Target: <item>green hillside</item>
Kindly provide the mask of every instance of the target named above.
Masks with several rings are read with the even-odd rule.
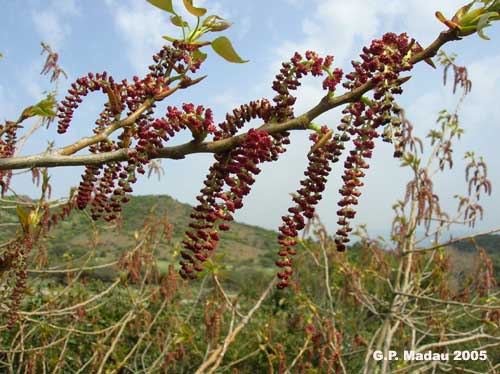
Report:
[[[500,280],[500,235],[488,234],[479,236],[474,239],[477,245],[483,248],[491,259],[493,263],[494,272],[498,280]],[[472,256],[476,257],[476,249],[473,243],[469,240],[465,240],[454,244],[452,246],[460,255],[462,261],[466,258]]]
[[[169,260],[174,250],[180,248],[184,233],[188,226],[192,207],[167,196],[147,195],[149,196],[134,196],[131,201],[123,206],[123,220],[119,226],[102,222],[94,223],[85,211],[75,211],[65,220],[58,223],[45,242],[49,255],[51,268],[62,260],[77,259],[86,255],[92,247],[92,240],[95,236],[94,229],[98,231],[94,263],[103,263],[118,259],[123,252],[131,249],[134,244],[134,232],[142,228],[146,219],[152,214],[159,218],[165,217],[171,225],[171,241],[161,240],[157,254],[160,261],[160,269],[163,262]],[[277,233],[259,227],[233,222],[231,226],[231,230],[223,234],[216,253],[224,255],[224,262],[233,265],[259,267],[272,267],[275,260]],[[0,220],[1,224],[17,222],[15,209],[0,209]],[[0,242],[6,241],[14,234],[15,226],[3,226],[0,232]]]
[[[85,211],[74,211],[69,218],[58,223],[45,242],[49,256],[51,268],[69,259],[86,258],[95,236],[93,226],[98,230],[97,243],[95,247],[95,256],[90,263],[97,264],[117,260],[123,252],[131,249],[134,244],[134,232],[141,229],[148,216],[153,213],[157,218],[166,217],[172,228],[170,241],[164,240],[160,242],[157,253],[160,269],[165,269],[168,264],[174,251],[180,248],[184,233],[188,226],[192,207],[166,195],[148,195],[146,196],[134,196],[131,201],[123,206],[123,220],[120,227],[102,222],[94,223]],[[277,232],[250,225],[234,222],[231,226],[231,230],[223,233],[217,252],[224,256],[223,263],[230,267],[249,268],[274,271],[274,262],[276,258],[276,250]],[[459,273],[468,273],[473,270],[469,268],[477,256],[473,245],[469,240],[453,244],[448,251],[456,268]],[[477,245],[483,246],[493,261],[497,278],[500,273],[500,235],[484,235],[476,238]],[[17,218],[13,204],[10,209],[0,209],[0,223],[17,223]],[[14,226],[2,226],[0,232],[0,243],[7,240],[13,235],[15,228]]]

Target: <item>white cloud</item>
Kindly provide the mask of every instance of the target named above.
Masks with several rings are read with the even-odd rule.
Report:
[[[71,33],[71,18],[79,14],[79,9],[75,0],[53,0],[48,4],[44,4],[44,8],[32,11],[31,17],[37,32],[41,40],[52,46],[55,50],[59,50],[65,38],[67,38]]]
[[[113,12],[114,22],[118,30],[119,35],[122,37],[125,43],[125,51],[126,57],[136,73],[139,74],[145,72],[151,63],[151,56],[159,50],[165,41],[161,36],[164,35],[177,36],[179,29],[170,24],[166,14],[145,1],[121,1],[107,0],[106,3],[113,8]]]
[[[223,113],[228,112],[242,104],[237,99],[237,94],[234,90],[230,89],[223,92],[216,94],[209,98],[210,102],[214,104],[214,107],[217,107],[219,112]]]
[[[455,0],[438,0],[430,1],[408,0],[399,4],[400,11],[399,20],[401,27],[401,31],[406,31],[411,36],[416,38],[423,45],[429,43],[437,36],[439,32],[447,28],[435,18],[435,11],[441,11],[447,17],[451,18],[456,10],[462,5]]]
[[[126,55],[129,62],[137,74],[144,73],[151,62],[151,56],[159,50],[166,42],[161,36],[166,35],[173,37],[180,37],[181,33],[180,29],[172,25],[169,19],[169,14],[153,6],[146,1],[128,0],[129,1],[106,0],[106,4],[113,9],[114,22],[119,33],[126,43]],[[209,14],[216,14],[231,21],[232,13],[224,9],[219,1],[198,1],[194,4],[199,7],[207,7]],[[195,20],[184,8],[174,3],[175,10],[180,15],[188,22],[192,24]],[[238,35],[241,39],[250,28],[249,19],[247,20],[243,16],[243,26]]]
[[[251,18],[248,16],[243,16],[243,17],[239,19],[238,25],[237,36],[239,39],[243,39],[249,32],[253,26]]]
[[[21,78],[21,85],[25,90],[26,93],[34,100],[40,100],[43,92],[44,92],[40,85],[29,78],[25,75],[24,74]]]
[[[303,37],[295,40],[284,40],[271,52],[273,59],[268,72],[263,77],[259,88],[266,86],[279,69],[281,62],[289,59],[295,51],[316,50],[320,55],[333,54],[337,60],[333,63],[347,71],[351,70],[349,61],[358,57],[361,46],[389,31],[407,32],[410,37],[414,37],[424,46],[432,41],[445,27],[433,16],[437,9],[450,18],[457,7],[456,0],[438,0],[431,2],[412,0],[405,1],[347,0],[330,1],[326,0],[309,1],[308,7],[302,7],[301,0],[283,0],[300,8],[304,12],[301,25]],[[380,144],[375,153],[371,168],[366,178],[362,201],[355,224],[366,223],[378,233],[388,234],[392,217],[391,203],[403,196],[405,185],[410,177],[407,171],[398,167],[399,162],[393,158],[391,149],[385,144]],[[476,122],[499,117],[498,93],[500,74],[497,68],[500,63],[500,55],[470,65],[469,71],[473,81],[473,93],[467,99],[464,109],[464,116]],[[270,179],[260,182],[267,187],[257,187],[253,199],[261,205],[283,211],[285,201],[276,197],[283,192],[283,186],[294,188],[301,176],[296,169],[304,155],[305,135],[296,140],[281,161],[281,167],[274,166],[272,176],[264,174],[262,179]],[[426,89],[425,83],[416,87],[420,92],[409,101],[408,116],[417,127],[419,136],[424,136],[429,129],[435,126],[435,119],[438,111],[444,108],[453,109],[457,99],[451,95],[449,87],[444,93],[436,84],[434,89]],[[324,200],[319,207],[319,211],[328,227],[332,229],[336,226],[335,210],[342,165],[338,163],[334,168]],[[305,79],[297,94],[296,116],[313,107],[324,94],[321,88],[321,79]],[[334,127],[339,115],[338,111],[321,116],[316,122]],[[450,193],[450,187],[445,178],[438,193],[446,195]],[[242,213],[242,218],[256,223],[255,212]],[[460,146],[456,155],[457,165],[463,153]],[[453,181],[463,180],[463,174],[453,176]],[[446,208],[456,209],[454,203],[447,204]],[[264,223],[269,227],[272,220],[266,218]],[[462,192],[461,184],[453,192]],[[485,91],[493,94],[484,95]],[[281,182],[276,184],[269,180]],[[468,130],[466,136],[472,132]]]
[[[499,129],[500,125],[499,119],[500,115],[499,96],[500,98],[500,71],[497,66],[500,66],[500,55],[496,55],[480,59],[468,65],[468,72],[469,76],[472,81],[472,92],[468,95],[464,110],[464,114],[468,120],[473,120],[478,123],[477,130],[479,132],[481,127],[480,123],[489,123]]]
[[[58,50],[64,38],[70,33],[70,29],[69,25],[62,23],[60,19],[56,13],[50,10],[44,10],[40,11],[33,11],[32,15],[33,21],[35,28],[39,35],[42,40],[50,45],[55,49]]]
[[[280,0],[283,2],[287,4],[297,8],[302,7],[308,2],[305,0]]]
[[[294,51],[304,51],[310,49],[315,50],[321,54],[327,53],[336,55],[337,61],[351,57],[353,45],[359,37],[364,43],[375,36],[383,17],[397,12],[396,1],[387,2],[360,0],[345,0],[332,2],[323,0],[314,3],[314,9],[310,14],[305,14],[301,25],[304,38],[298,41],[287,41],[277,48],[276,54],[280,55],[280,59],[290,57]]]
[[[75,16],[79,14],[80,10],[77,0],[52,0],[51,2],[53,7],[54,7],[61,16]]]
[[[9,95],[9,90],[6,90],[3,85],[0,85],[0,122],[3,122],[5,120],[11,120],[15,115],[15,106],[13,105],[14,101],[10,94]]]
[[[358,56],[360,51],[354,49],[357,44],[366,45],[371,40],[389,31],[400,32],[404,31],[424,44],[431,41],[444,27],[434,16],[435,10],[441,10],[444,14],[451,15],[456,6],[456,0],[438,0],[430,2],[424,2],[417,0],[408,0],[403,3],[396,0],[383,1],[373,0],[340,0],[336,1],[322,0],[310,1],[309,8],[303,9],[306,11],[301,25],[304,37],[300,40],[285,41],[275,49],[274,53],[279,61],[288,58],[296,51],[314,50],[321,54],[334,54],[338,63],[343,64]],[[286,0],[296,5],[301,2],[293,0]],[[307,9],[312,9],[308,13]]]

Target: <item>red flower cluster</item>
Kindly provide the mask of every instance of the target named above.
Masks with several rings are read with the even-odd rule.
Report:
[[[373,40],[369,48],[364,46],[363,52],[360,56],[364,62],[352,61],[355,71],[345,76],[350,81],[343,84],[345,88],[352,89],[360,86],[370,80],[376,85],[387,80],[394,83],[400,73],[406,71],[411,70],[413,66],[409,60],[409,56],[421,51],[422,47],[412,39],[410,42],[406,33],[398,35],[394,33],[387,33],[379,40]],[[384,94],[384,90],[379,90],[384,86],[383,83],[375,93],[375,98]]]
[[[277,75],[272,87],[278,94],[273,100],[276,104],[275,110],[274,114],[279,121],[293,118],[293,111],[292,107],[296,100],[296,97],[291,95],[289,91],[297,89],[300,84],[299,79],[311,73],[314,76],[322,76],[325,71],[328,75],[323,82],[323,88],[333,93],[337,85],[341,81],[343,73],[341,69],[335,69],[332,73],[330,69],[334,59],[333,55],[325,58],[319,57],[314,51],[307,51],[305,55],[305,61],[302,56],[296,52],[289,62],[283,63],[279,74]]]
[[[201,203],[194,208],[195,212],[190,217],[194,220],[190,224],[190,229],[186,233],[187,238],[183,242],[184,248],[190,251],[181,251],[182,257],[180,275],[184,278],[196,278],[198,272],[203,270],[202,263],[207,260],[219,241],[218,230],[225,231],[229,230],[229,225],[221,221],[232,221],[235,210],[243,207],[243,198],[251,191],[251,185],[255,182],[253,175],[259,174],[260,170],[257,165],[277,158],[278,154],[284,151],[281,147],[280,141],[273,140],[267,132],[251,129],[245,138],[244,143],[225,154],[215,154],[216,161],[211,167],[203,188],[197,200]]]
[[[331,171],[330,162],[337,162],[340,155],[344,147],[339,138],[335,136],[332,140],[328,140],[324,145],[317,148],[308,156],[309,164],[307,169],[304,173],[306,178],[300,182],[302,187],[297,191],[298,195],[294,196],[293,201],[297,204],[288,210],[290,214],[282,217],[283,223],[279,229],[280,233],[278,237],[280,248],[278,254],[281,258],[275,264],[282,269],[277,275],[280,280],[277,287],[281,289],[288,286],[288,280],[293,273],[292,267],[293,263],[292,258],[297,252],[293,248],[297,243],[297,239],[298,231],[305,227],[305,219],[311,219],[314,214],[316,205],[320,201],[327,182],[327,177]],[[315,133],[309,138],[317,145],[324,138]],[[320,129],[323,136],[327,136],[328,128],[324,126]]]
[[[200,105],[196,107],[192,104],[183,104],[182,107],[185,113],[183,113],[175,107],[169,106],[167,114],[168,124],[165,120],[163,124],[174,129],[173,130],[178,131],[187,127],[192,133],[195,140],[202,140],[208,134],[212,134],[216,129],[213,120],[213,114],[211,109],[204,109],[204,107]]]
[[[48,55],[45,62],[42,70],[40,74],[48,74],[52,71],[50,82],[56,82],[61,74],[67,78],[67,74],[59,65],[58,61],[59,55],[52,50],[50,46],[42,42],[41,44],[42,48],[42,54],[46,51]]]
[[[342,111],[345,115],[337,129],[342,132],[342,140],[346,141],[353,137],[354,148],[349,154],[344,164],[343,186],[339,191],[343,198],[338,203],[340,208],[337,212],[339,219],[337,223],[341,226],[337,231],[335,241],[338,251],[344,251],[349,240],[348,236],[352,229],[349,225],[349,221],[355,217],[357,211],[352,207],[358,204],[358,199],[361,194],[359,187],[363,186],[361,179],[365,174],[362,169],[369,169],[366,159],[371,158],[375,144],[373,140],[379,136],[378,127],[385,127],[382,136],[383,140],[390,142],[401,137],[401,132],[397,129],[401,124],[401,120],[396,116],[401,112],[401,108],[394,102],[393,94],[399,94],[403,91],[397,81],[401,72],[410,70],[412,66],[408,58],[410,54],[419,52],[422,48],[413,40],[409,41],[405,33],[398,35],[391,33],[386,33],[381,40],[374,40],[369,48],[363,48],[362,63],[353,61],[354,72],[346,75],[348,81],[342,85],[349,89],[353,89],[371,80],[375,85],[373,100],[359,101],[351,104]],[[395,152],[395,156],[401,155]]]
[[[352,90],[371,80],[375,87],[372,101],[364,98],[352,103],[343,111],[345,115],[334,136],[324,127],[310,138],[315,144],[309,155],[309,165],[297,195],[293,199],[296,204],[283,219],[279,237],[280,248],[278,266],[284,268],[278,273],[280,289],[286,287],[292,272],[292,257],[295,253],[298,231],[304,227],[306,218],[312,218],[315,206],[321,198],[331,168],[329,162],[337,162],[345,142],[352,140],[354,147],[345,161],[338,222],[340,226],[335,239],[338,250],[344,250],[351,230],[348,221],[356,216],[353,206],[357,205],[365,169],[369,167],[366,160],[371,157],[380,126],[385,129],[379,133],[386,142],[401,137],[401,131],[394,129],[401,125],[401,120],[393,116],[402,110],[394,103],[393,94],[401,93],[399,78],[400,73],[411,69],[410,55],[421,50],[420,46],[404,34],[387,33],[381,40],[375,40],[361,54],[362,62],[352,62],[355,71],[346,76],[345,88]],[[128,163],[125,167],[119,162],[108,163],[104,168],[88,166],[78,190],[77,203],[81,210],[90,204],[93,218],[114,219],[132,190],[131,185],[137,180],[136,173],[144,174],[144,167],[160,148],[178,132],[187,128],[192,132],[195,141],[201,141],[209,134],[213,134],[216,141],[233,137],[247,123],[258,117],[266,123],[293,119],[293,109],[296,99],[290,92],[300,86],[299,80],[306,75],[319,76],[327,75],[321,86],[332,95],[344,75],[341,69],[332,70],[333,56],[319,57],[314,51],[307,51],[304,58],[297,52],[289,62],[284,63],[271,88],[278,93],[273,99],[274,105],[264,99],[251,102],[233,110],[217,128],[213,124],[212,110],[192,104],[183,104],[182,110],[169,106],[165,118],[152,119],[153,106],[139,115],[134,125],[123,130],[118,143],[108,139],[90,147],[91,152],[105,152],[128,147]],[[194,278],[217,245],[220,231],[229,230],[227,223],[233,219],[232,213],[243,206],[243,198],[249,193],[260,163],[277,159],[289,142],[287,132],[270,135],[266,132],[252,129],[235,148],[227,152],[215,155],[216,162],[212,165],[198,200],[184,244],[180,274],[185,278]],[[136,76],[131,84],[125,80],[118,84],[105,74],[81,78],[75,83],[59,109],[59,132],[65,132],[82,97],[93,91],[102,90],[110,99],[96,124],[96,134],[106,130],[126,107],[131,115],[148,99],[159,100],[169,89],[170,77],[173,72],[184,76],[181,84],[189,85],[190,78],[185,73],[197,71],[202,61],[196,53],[197,46],[176,42],[173,49],[166,47],[153,57],[155,64],[150,66],[151,73],[141,80]]]
[[[104,220],[108,221],[116,219],[116,213],[122,211],[121,204],[126,203],[130,198],[124,195],[133,191],[131,185],[137,181],[136,173],[145,174],[144,166],[149,162],[151,156],[164,146],[162,145],[178,132],[187,127],[193,132],[195,139],[199,139],[214,131],[212,111],[201,106],[196,107],[192,104],[183,104],[184,113],[172,106],[168,107],[166,117],[150,121],[142,120],[142,124],[136,131],[137,145],[128,152],[128,160],[126,166],[119,162],[109,163],[103,168],[92,166],[87,166],[78,190],[77,202],[80,209],[84,209],[90,202],[91,206],[91,216],[96,220],[104,214]],[[122,143],[129,140],[122,134],[119,139]]]
[[[345,243],[349,242],[348,234],[353,230],[349,225],[349,220],[354,218],[357,212],[351,207],[358,204],[358,199],[361,194],[358,188],[364,185],[360,179],[366,175],[362,170],[370,167],[364,159],[371,158],[373,149],[375,144],[373,139],[378,137],[378,133],[369,125],[365,125],[353,129],[353,133],[357,136],[353,141],[355,149],[351,150],[345,161],[344,166],[343,185],[339,192],[343,197],[338,203],[341,209],[336,212],[339,217],[338,224],[341,226],[336,233],[335,243],[338,251],[345,251]]]
[[[17,127],[16,123],[11,121],[6,121],[4,125],[0,125],[0,158],[8,158],[14,155],[17,139],[16,133]],[[0,173],[0,196],[3,197],[9,186],[12,176],[12,170],[2,170]]]
[[[26,233],[24,237],[9,244],[0,257],[0,264],[3,270],[13,272],[13,278],[12,291],[10,297],[9,313],[10,314],[7,326],[10,330],[12,328],[17,320],[18,316],[17,312],[20,305],[22,296],[26,288],[28,275],[27,268],[27,258],[33,246],[33,240],[29,233]]]
[[[88,76],[79,78],[73,83],[68,91],[68,94],[58,107],[58,133],[62,134],[66,132],[73,118],[74,112],[83,101],[83,97],[87,96],[89,92],[93,92],[101,90],[106,93],[109,89],[120,96],[115,99],[120,100],[124,98],[120,94],[126,81],[121,84],[116,84],[111,76],[108,77],[107,72],[103,72],[102,74],[98,73],[94,76],[94,74],[89,72]],[[111,117],[117,113],[113,111],[119,108],[111,108],[109,103],[106,108],[101,114],[96,123],[98,127],[102,127],[109,123]],[[120,111],[124,108],[124,104],[120,104]]]
[[[136,173],[145,174],[144,166],[148,164],[150,159],[170,138],[183,129],[189,128],[196,140],[202,139],[209,133],[214,133],[212,110],[190,104],[183,104],[183,112],[170,105],[165,118],[156,119],[152,117],[153,109],[149,108],[138,116],[134,125],[123,129],[117,142],[108,138],[90,146],[89,150],[93,153],[109,152],[120,149],[129,149],[127,164],[123,166],[122,162],[110,162],[104,167],[88,166],[85,171],[78,189],[77,205],[82,210],[90,203],[93,220],[102,217],[108,221],[116,218],[116,213],[121,211],[121,205],[130,199],[124,194],[132,192],[131,184],[135,183],[137,179]],[[109,100],[96,123],[95,134],[100,134],[111,126],[118,124],[115,119],[127,108],[127,115],[134,113],[148,100],[159,100],[168,90],[172,72],[183,75],[186,83],[191,79],[185,74],[199,70],[202,61],[194,58],[193,53],[199,47],[184,43],[174,43],[174,48],[165,47],[157,54],[153,56],[154,64],[149,67],[151,72],[142,80],[138,77],[133,77],[133,82],[124,81],[117,83],[105,73],[95,75],[91,73],[73,83],[68,95],[59,107],[59,133],[66,132],[73,118],[73,114],[88,93],[100,90],[108,96]]]
[[[203,60],[199,59],[198,60],[193,57],[193,52],[199,49],[199,45],[179,41],[175,41],[172,48],[164,46],[160,52],[153,56],[154,64],[149,66],[150,71],[153,73],[153,76],[158,77],[168,75],[173,70],[178,73],[183,73],[188,71],[195,73],[201,66]]]
[[[87,166],[82,177],[82,181],[78,187],[77,202],[78,209],[84,209],[90,202],[91,206],[91,215],[94,220],[98,219],[104,214],[104,220],[109,221],[116,219],[116,213],[121,211],[121,203],[128,202],[128,198],[124,194],[133,191],[129,184],[135,181],[133,176],[129,177],[127,172],[128,166],[124,169],[121,163],[109,163],[105,167]],[[116,187],[115,181],[118,181],[119,187]],[[101,173],[101,169],[103,169],[102,176]]]
[[[260,118],[267,123],[271,118],[273,107],[267,99],[260,99],[262,100],[251,101],[250,103],[242,105],[240,107],[233,110],[232,114],[226,114],[226,120],[217,126],[220,128],[214,132],[214,140],[218,140],[232,137],[247,123],[256,118]]]

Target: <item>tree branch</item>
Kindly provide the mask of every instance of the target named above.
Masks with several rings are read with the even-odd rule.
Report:
[[[115,161],[127,161],[129,149],[124,149],[96,154],[78,155],[72,154],[83,148],[81,144],[93,144],[96,140],[92,137],[82,139],[73,144],[54,150],[34,155],[20,157],[0,159],[0,170],[9,170],[42,167],[79,166],[90,165],[96,166]],[[366,83],[342,95],[335,97],[324,96],[317,105],[305,113],[297,117],[281,123],[265,123],[258,129],[267,131],[270,135],[286,131],[306,129],[309,123],[318,116],[334,108],[357,100],[364,94],[374,88],[374,84],[371,80]],[[157,154],[150,159],[164,158],[173,159],[181,159],[190,154],[199,153],[220,153],[231,149],[243,142],[247,133],[217,141],[199,143],[194,141],[175,146],[157,149]],[[440,34],[436,40],[423,50],[410,58],[411,63],[416,64],[435,55],[442,45],[450,41],[460,39],[455,31],[445,31]],[[399,79],[399,84],[406,82],[409,77]],[[126,125],[122,120],[120,127]],[[127,117],[127,125],[131,122]]]
[[[500,310],[500,305],[483,305],[461,302],[450,300],[438,299],[430,297],[425,296],[406,293],[394,291],[395,294],[418,299],[425,300],[437,303],[444,304],[466,307],[488,310]]]
[[[486,235],[493,234],[500,231],[500,228],[494,228],[496,229],[489,230],[471,235],[468,235],[456,238],[440,244],[434,245],[430,247],[424,248],[420,248],[409,251],[402,255],[406,255],[410,253],[420,253],[432,251],[436,250],[440,248],[449,246],[455,243],[475,238],[476,237]]]

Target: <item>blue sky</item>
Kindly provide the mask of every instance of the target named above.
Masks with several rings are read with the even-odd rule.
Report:
[[[187,102],[213,107],[216,119],[222,119],[227,111],[240,104],[263,97],[272,98],[271,83],[282,61],[289,59],[294,51],[316,50],[321,54],[334,54],[336,66],[349,70],[349,61],[358,57],[361,47],[388,31],[406,32],[425,46],[444,28],[433,15],[437,9],[450,17],[463,2],[452,0],[417,1],[333,0],[205,1],[193,2],[235,23],[226,33],[242,57],[251,61],[245,64],[229,64],[211,53],[201,72],[209,77],[201,84],[175,97],[159,107]],[[47,78],[38,76],[45,57],[40,55],[40,41],[48,42],[60,55],[60,63],[70,77],[59,86],[61,95],[73,80],[90,72],[107,71],[118,80],[144,74],[150,61],[150,56],[163,45],[162,34],[176,35],[166,15],[143,0],[26,0],[22,1],[0,0],[1,14],[0,52],[5,56],[0,62],[0,116],[2,120],[16,118],[22,109],[43,97],[43,91],[50,88]],[[475,229],[486,230],[499,226],[500,196],[496,191],[500,179],[500,158],[499,153],[500,119],[500,26],[495,25],[486,31],[492,40],[485,41],[475,36],[445,46],[445,51],[459,54],[457,62],[468,66],[473,85],[472,92],[466,99],[460,117],[465,133],[455,152],[455,169],[436,179],[436,190],[444,207],[454,212],[457,207],[452,195],[465,193],[462,156],[466,150],[474,150],[484,156],[489,165],[489,176],[493,183],[493,195],[482,202],[486,212],[485,219]],[[264,166],[244,207],[235,217],[241,221],[275,230],[290,204],[290,193],[296,189],[306,166],[306,154],[309,146],[305,132],[292,135],[292,146],[279,162]],[[389,232],[392,218],[391,204],[404,196],[405,186],[410,177],[409,171],[400,169],[388,145],[382,143],[375,151],[371,167],[366,178],[356,224],[366,223],[371,233],[384,235]],[[442,109],[453,110],[459,96],[452,96],[450,85],[442,87],[442,70],[433,70],[421,63],[412,73],[414,79],[407,83],[399,101],[415,125],[417,135],[423,136],[434,126],[437,112]],[[143,178],[134,186],[137,194],[168,194],[181,201],[193,204],[212,159],[210,155],[193,155],[182,161],[163,160],[162,164],[167,174],[160,180]],[[23,154],[41,152],[52,139],[58,147],[90,134],[95,117],[105,100],[104,96],[94,96],[81,107],[69,132],[63,136],[57,135],[55,126],[38,132],[26,145]],[[333,232],[341,171],[339,163],[333,172],[319,212],[327,227]],[[55,198],[67,195],[70,185],[78,185],[81,168],[61,168],[51,170]],[[322,95],[321,80],[306,79],[298,92],[299,98],[295,112],[299,114],[316,103]],[[30,186],[30,178],[20,175],[13,183],[18,192],[34,195],[36,189]],[[340,116],[338,111],[322,115],[316,122],[335,127]],[[181,0],[174,0],[174,5],[180,8]],[[188,136],[178,138],[179,142],[187,140]]]

